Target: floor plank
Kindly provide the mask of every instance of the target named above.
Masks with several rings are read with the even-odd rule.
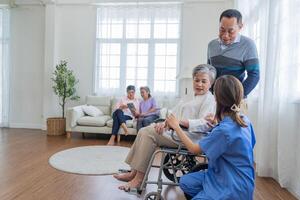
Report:
[[[2,128],[0,131],[0,200],[43,200],[47,199],[52,200],[94,200],[98,199],[113,200],[131,200],[142,199],[143,196],[139,197],[124,192],[117,189],[118,185],[123,184],[110,176],[88,176],[72,174],[59,171],[51,167],[48,163],[49,157],[55,153],[62,150],[74,147],[90,145],[105,145],[109,139],[90,134],[87,135],[86,139],[82,139],[81,134],[73,134],[71,139],[67,139],[63,136],[47,136],[45,131],[26,129],[12,129]],[[258,178],[256,180],[255,200],[296,200],[287,190],[281,188],[277,182],[270,178]],[[164,187],[164,198],[170,200],[184,200],[184,197],[179,187]],[[123,140],[120,145],[130,147],[133,141],[127,141]],[[146,192],[155,191],[155,186],[148,186]],[[155,177],[157,171],[151,172],[151,177]]]

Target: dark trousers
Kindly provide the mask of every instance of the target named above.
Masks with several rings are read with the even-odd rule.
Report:
[[[124,114],[122,110],[120,109],[118,109],[114,111],[112,118],[113,118],[112,135],[118,135],[119,129],[122,123],[126,123],[126,120],[131,120],[132,118],[132,117],[125,115]]]
[[[147,116],[138,118],[137,123],[137,131],[138,131],[143,127],[145,127],[149,125],[154,122],[155,118],[156,119],[160,117],[157,115],[151,115]]]

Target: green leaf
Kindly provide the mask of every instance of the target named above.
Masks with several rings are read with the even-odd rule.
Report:
[[[68,100],[74,100],[78,101],[80,98],[76,93],[76,86],[79,82],[74,75],[72,70],[68,69],[67,65],[67,61],[61,60],[60,64],[56,65],[55,70],[53,73],[53,77],[50,79],[54,82],[52,87],[55,94],[59,97],[60,101],[59,105],[62,107],[62,115],[64,118],[64,107],[65,105]]]

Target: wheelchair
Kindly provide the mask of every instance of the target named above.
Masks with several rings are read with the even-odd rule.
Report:
[[[207,159],[204,154],[198,155],[193,154],[183,147],[179,140],[174,137],[174,131],[171,135],[173,140],[175,140],[179,144],[178,148],[161,147],[160,149],[156,150],[152,156],[143,181],[138,191],[139,195],[144,191],[145,191],[147,184],[153,184],[157,185],[157,191],[152,192],[145,194],[144,200],[164,200],[162,193],[163,185],[179,186],[179,181],[181,176],[185,174],[202,170],[206,170],[208,167]],[[149,181],[148,178],[151,168],[159,168],[158,176],[156,181]],[[157,154],[161,154],[160,165],[155,165],[154,160]],[[162,177],[163,173],[169,181],[164,181]],[[200,133],[205,136],[207,133]]]

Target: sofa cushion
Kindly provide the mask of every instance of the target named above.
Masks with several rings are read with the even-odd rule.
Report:
[[[82,108],[85,114],[89,116],[96,117],[103,115],[103,112],[101,110],[94,106],[90,105],[83,105]]]
[[[126,126],[129,128],[136,128],[136,120],[127,120],[126,122]],[[113,123],[113,119],[111,119],[107,121],[106,124],[107,126],[112,128]]]
[[[101,127],[105,126],[107,121],[110,119],[111,119],[111,117],[107,115],[104,115],[96,117],[86,116],[82,117],[77,120],[77,124],[79,125],[86,126],[94,126]]]
[[[87,96],[86,99],[86,104],[88,105],[92,105],[96,107],[102,111],[105,115],[110,115],[111,113],[111,97],[109,96]]]

